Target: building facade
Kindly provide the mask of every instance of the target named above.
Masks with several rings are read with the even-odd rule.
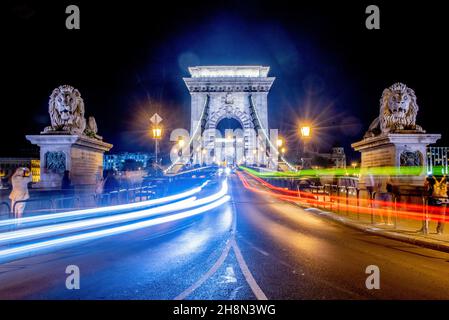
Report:
[[[6,179],[12,176],[16,169],[20,167],[26,167],[30,169],[32,174],[32,183],[36,183],[40,181],[40,160],[37,158],[0,158],[0,179]]]
[[[110,154],[106,154],[104,157],[104,170],[109,170],[120,171],[124,170],[125,163],[129,160],[135,161],[138,166],[137,169],[146,169],[150,161],[154,159],[154,155],[149,153],[145,153],[139,152],[135,153],[123,152],[124,153]]]

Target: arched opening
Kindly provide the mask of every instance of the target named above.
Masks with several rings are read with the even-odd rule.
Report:
[[[226,129],[232,129],[230,130],[240,129],[238,128],[243,129],[242,125],[241,124],[237,119],[233,118],[224,118],[218,122],[216,127],[220,132],[223,138],[224,136],[225,138]]]
[[[237,128],[239,132],[243,133],[243,127],[240,121],[234,118],[223,118],[217,122],[216,128],[220,133],[222,138],[221,139],[222,146],[221,150],[223,151],[220,157],[221,162],[225,165],[234,165],[238,164],[243,156],[243,147],[242,149],[243,136],[235,133]]]

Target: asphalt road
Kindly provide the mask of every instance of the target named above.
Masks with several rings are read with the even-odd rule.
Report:
[[[449,299],[449,254],[431,250],[357,231],[321,217],[311,210],[305,210],[293,204],[265,195],[258,194],[244,188],[236,175],[229,177],[231,201],[218,208],[194,217],[76,245],[53,252],[0,264],[0,299],[293,299]],[[80,290],[69,290],[65,288],[66,275],[65,270],[68,265],[78,265],[81,275]],[[368,265],[377,265],[380,271],[380,289],[368,290],[365,285],[366,276],[365,270]],[[249,179],[250,184],[262,188],[257,182]]]

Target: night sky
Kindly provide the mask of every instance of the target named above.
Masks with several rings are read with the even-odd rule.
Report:
[[[293,151],[298,140],[297,127],[298,118],[313,118],[317,125],[314,144],[324,151],[334,145],[342,145],[352,158],[350,143],[359,140],[379,111],[379,100],[383,89],[398,81],[403,82],[415,90],[420,108],[417,123],[429,132],[444,134],[440,145],[447,145],[446,89],[447,81],[439,79],[447,67],[447,37],[445,12],[438,1],[425,1],[426,6],[409,1],[338,1],[337,5],[319,1],[181,1],[156,1],[126,1],[122,2],[80,1],[41,1],[7,1],[2,12],[2,62],[1,141],[0,156],[17,156],[31,152],[24,135],[37,134],[50,123],[47,111],[48,97],[53,89],[62,84],[69,84],[79,89],[85,102],[86,116],[95,115],[100,133],[106,141],[114,144],[112,151],[152,151],[153,145],[148,136],[149,118],[156,111],[164,118],[163,124],[166,131],[179,127],[190,128],[190,97],[181,77],[188,76],[187,67],[195,65],[266,65],[271,67],[270,72],[276,79],[269,95],[270,128],[279,128],[281,134],[286,137],[289,150]],[[65,7],[70,4],[78,4],[81,12],[81,30],[65,29]],[[365,29],[365,7],[374,3],[380,7],[381,30]],[[167,148],[169,144],[167,135],[163,145]]]

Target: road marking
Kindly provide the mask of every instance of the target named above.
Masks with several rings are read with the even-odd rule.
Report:
[[[182,300],[186,298],[198,288],[206,281],[217,272],[217,271],[222,265],[229,254],[231,246],[235,254],[237,261],[242,272],[248,284],[258,300],[268,300],[267,296],[264,293],[260,287],[255,280],[251,273],[235,240],[236,228],[236,219],[237,221],[235,202],[231,201],[232,205],[233,217],[233,222],[231,228],[231,235],[221,255],[211,268],[198,280],[192,285],[176,297],[175,296],[174,300]]]
[[[237,259],[237,261],[247,282],[250,286],[253,292],[258,300],[268,300],[267,296],[264,293],[253,277],[248,267],[238,246],[236,240],[235,234],[236,232],[237,218],[235,202],[231,200],[231,203],[234,215],[233,228],[233,235],[231,241],[232,246]],[[231,184],[231,192],[233,197],[233,189]]]
[[[264,293],[253,277],[247,265],[237,244],[236,245],[235,239],[232,239],[231,241],[237,260],[242,271],[248,284],[249,284],[253,292],[258,300],[268,300],[267,296]]]
[[[183,300],[198,288],[216,272],[221,266],[224,262],[229,253],[231,246],[231,241],[228,240],[227,244],[219,258],[209,270],[198,280],[191,286],[184,291],[176,297],[175,296],[174,300]]]

